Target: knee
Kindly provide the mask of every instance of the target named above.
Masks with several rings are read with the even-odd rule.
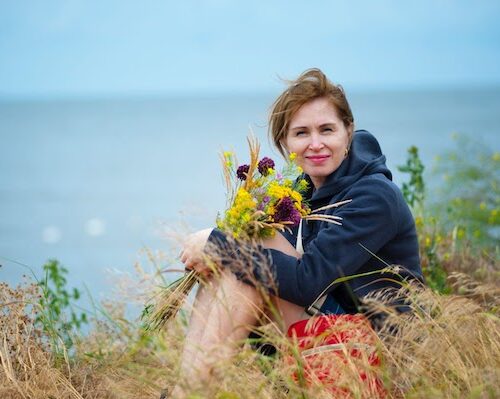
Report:
[[[221,299],[222,296],[229,303],[242,305],[246,303],[251,306],[261,308],[263,304],[263,300],[260,294],[256,288],[237,279],[233,273],[227,270],[222,270],[218,275],[210,277],[210,286],[215,287],[218,294],[215,295]]]
[[[285,254],[299,258],[300,254],[296,250],[284,236],[281,233],[277,232],[273,237],[263,240],[263,247],[278,250],[285,253]]]

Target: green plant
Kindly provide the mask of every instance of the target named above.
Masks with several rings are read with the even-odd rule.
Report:
[[[82,325],[88,322],[86,312],[77,313],[74,308],[72,302],[78,300],[81,295],[79,290],[75,288],[69,291],[66,287],[67,282],[66,277],[68,270],[60,264],[58,260],[52,259],[47,261],[43,267],[46,276],[39,283],[42,293],[39,303],[41,311],[37,319],[51,341],[54,351],[58,354],[73,347],[74,343],[73,337],[75,332],[81,329]]]
[[[443,294],[447,294],[451,293],[451,289],[448,283],[448,273],[444,266],[441,250],[444,244],[443,240],[443,236],[440,231],[437,221],[434,217],[431,216],[426,218],[425,226],[419,226],[419,241],[421,258],[422,270],[427,282],[428,286],[435,291]]]
[[[497,247],[500,236],[500,152],[495,152],[484,144],[465,135],[454,134],[452,138],[457,148],[446,152],[437,158],[434,168],[434,173],[440,177],[439,187],[436,189],[438,201],[433,201],[432,210],[440,219],[446,229],[450,231],[455,229],[457,238],[470,241],[477,246],[489,249]]]
[[[398,170],[409,175],[409,181],[402,184],[402,192],[406,201],[411,208],[415,216],[418,235],[422,270],[427,283],[434,291],[442,293],[449,293],[450,289],[447,283],[448,274],[444,268],[440,255],[439,248],[442,241],[442,236],[436,218],[427,215],[425,204],[426,192],[423,174],[425,168],[419,156],[419,152],[417,146],[411,146],[408,150],[408,157],[405,165],[398,166]]]
[[[397,167],[399,171],[410,174],[410,180],[402,184],[402,192],[405,199],[412,209],[422,208],[425,198],[425,185],[423,177],[423,173],[425,168],[419,156],[418,149],[416,146],[411,146],[408,150],[408,157],[405,165],[401,165]]]

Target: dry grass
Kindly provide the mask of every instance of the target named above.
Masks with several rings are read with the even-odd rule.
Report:
[[[401,396],[411,398],[434,398],[497,397],[500,378],[500,321],[498,312],[499,296],[493,298],[498,289],[494,286],[475,284],[475,290],[485,295],[473,295],[469,297],[452,295],[440,296],[429,290],[415,290],[410,287],[411,306],[413,310],[411,317],[393,314],[389,316],[386,325],[396,329],[397,333],[381,333],[386,363],[385,377],[395,397]],[[465,275],[454,275],[455,281],[470,282],[470,278]],[[493,300],[484,301],[485,296]]]
[[[105,315],[95,321],[90,333],[77,341],[74,351],[61,357],[54,355],[49,341],[35,323],[39,294],[37,286],[27,283],[14,289],[0,284],[0,398],[158,398],[163,387],[181,384],[196,397],[240,398],[332,398],[331,388],[316,384],[299,384],[291,376],[301,372],[296,347],[271,324],[263,328],[263,335],[287,356],[266,357],[245,345],[233,361],[217,365],[213,370],[213,384],[199,388],[190,381],[182,381],[177,374],[185,327],[180,316],[158,335],[151,335],[142,329],[139,322],[128,322],[123,315],[123,305],[104,305]],[[387,327],[380,332],[376,348],[384,362],[374,370],[364,358],[335,364],[341,372],[337,385],[342,387],[343,397],[348,393],[354,398],[371,398],[374,394],[359,377],[359,369],[377,375],[385,386],[388,398],[494,398],[500,396],[500,347],[499,290],[496,284],[480,282],[464,274],[452,274],[451,280],[459,294],[446,296],[413,287],[407,288],[413,310],[411,317],[389,312]],[[378,309],[385,308],[382,297],[371,299],[371,305]]]

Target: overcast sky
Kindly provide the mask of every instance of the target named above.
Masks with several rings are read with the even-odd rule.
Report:
[[[380,0],[326,1],[269,1],[190,0],[168,1],[80,0],[0,0],[0,97],[22,97],[81,96],[269,91],[281,86],[278,76],[292,78],[308,67],[320,67],[333,79],[351,89],[399,89],[421,87],[500,86],[500,1],[467,1],[425,0],[416,2]]]

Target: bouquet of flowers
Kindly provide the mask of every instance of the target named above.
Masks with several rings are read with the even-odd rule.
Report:
[[[248,138],[250,159],[248,164],[238,165],[235,155],[231,152],[223,152],[221,157],[225,181],[227,188],[227,209],[223,214],[218,216],[216,222],[217,227],[234,239],[253,242],[273,236],[278,231],[282,231],[298,225],[302,219],[325,221],[341,225],[341,218],[333,215],[320,214],[316,212],[341,205],[347,201],[331,205],[312,211],[303,199],[303,194],[308,190],[308,181],[301,177],[303,171],[294,161],[297,154],[291,153],[287,163],[280,172],[276,170],[274,161],[267,157],[259,159],[260,145],[256,139]],[[161,297],[155,306],[151,305],[146,306],[144,313],[148,329],[159,329],[171,318],[175,316],[189,292],[199,279],[196,271],[190,271],[171,284],[161,293]],[[207,262],[211,261],[208,257]]]
[[[303,202],[303,195],[308,188],[308,181],[299,177],[302,173],[302,169],[294,163],[295,153],[291,154],[288,162],[280,172],[276,171],[274,161],[266,156],[259,160],[259,143],[255,140],[249,139],[250,157],[250,163],[237,166],[235,155],[231,152],[224,152],[222,156],[223,169],[228,193],[228,206],[222,217],[217,217],[217,227],[229,234],[236,239],[251,240],[272,237],[277,230],[281,231],[299,224],[300,220],[310,214],[310,210],[307,204]]]

